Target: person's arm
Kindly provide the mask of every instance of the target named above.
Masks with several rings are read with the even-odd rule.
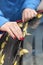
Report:
[[[1,26],[7,22],[8,22],[8,19],[4,17],[4,16],[1,10],[0,11],[0,38],[1,38],[4,32],[2,31],[1,30]]]
[[[0,11],[0,27],[4,24],[9,21],[7,18],[5,18],[1,10]]]
[[[41,0],[25,0],[23,5],[22,8],[22,12],[23,10],[22,15],[22,21],[24,22],[33,18],[34,16],[35,18],[37,14],[36,10],[38,6],[39,5]]]
[[[16,37],[20,40],[22,40],[22,36],[23,38],[22,32],[19,26],[18,26],[17,22],[13,22],[15,21],[11,22],[6,18],[4,16],[1,10],[0,12],[0,39],[2,36],[4,31],[7,32],[14,40]]]
[[[38,5],[39,5],[41,0],[25,0],[23,5],[23,9],[27,8],[36,9],[37,9]]]

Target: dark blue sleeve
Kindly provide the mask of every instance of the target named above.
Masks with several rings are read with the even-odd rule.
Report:
[[[0,11],[0,25],[1,27],[4,23],[8,22],[8,19],[4,17],[4,16],[1,10]]]
[[[39,5],[41,0],[25,0],[23,5],[23,9],[26,8],[37,9],[38,5]]]

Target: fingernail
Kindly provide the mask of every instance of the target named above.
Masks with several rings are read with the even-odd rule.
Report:
[[[23,37],[21,38],[20,39],[20,40],[24,40],[24,37]]]

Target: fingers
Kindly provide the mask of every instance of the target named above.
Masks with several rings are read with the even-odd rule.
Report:
[[[33,10],[31,11],[33,15],[33,17],[36,17],[37,13],[35,10]],[[34,12],[32,12],[32,11],[33,11]]]
[[[17,25],[19,24],[14,24],[17,26],[14,26],[17,32],[21,39],[23,37],[22,32],[19,26]]]
[[[23,37],[22,32],[17,23],[15,22],[9,22],[5,24],[1,27],[2,32],[3,31],[4,31],[8,32],[10,36],[14,39],[16,36],[19,40]]]
[[[20,38],[24,37],[22,35],[22,34],[21,30],[18,25],[17,25],[14,21],[13,26],[10,27],[10,29],[15,36],[20,40]]]
[[[16,37],[11,30],[12,29],[8,29],[8,32],[10,36],[14,39],[16,38]]]
[[[22,14],[22,20],[23,22],[31,19],[34,17],[36,17],[37,13],[36,11],[28,8],[24,10]]]
[[[25,15],[23,11],[22,16],[22,20],[24,23],[24,17]]]

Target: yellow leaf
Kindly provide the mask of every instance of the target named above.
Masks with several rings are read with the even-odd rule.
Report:
[[[35,17],[40,18],[42,17],[42,14],[36,14],[38,15]]]
[[[21,49],[20,52],[20,56],[24,55],[25,54],[29,53],[30,52],[26,49]]]
[[[17,61],[15,61],[14,65],[17,65]]]

